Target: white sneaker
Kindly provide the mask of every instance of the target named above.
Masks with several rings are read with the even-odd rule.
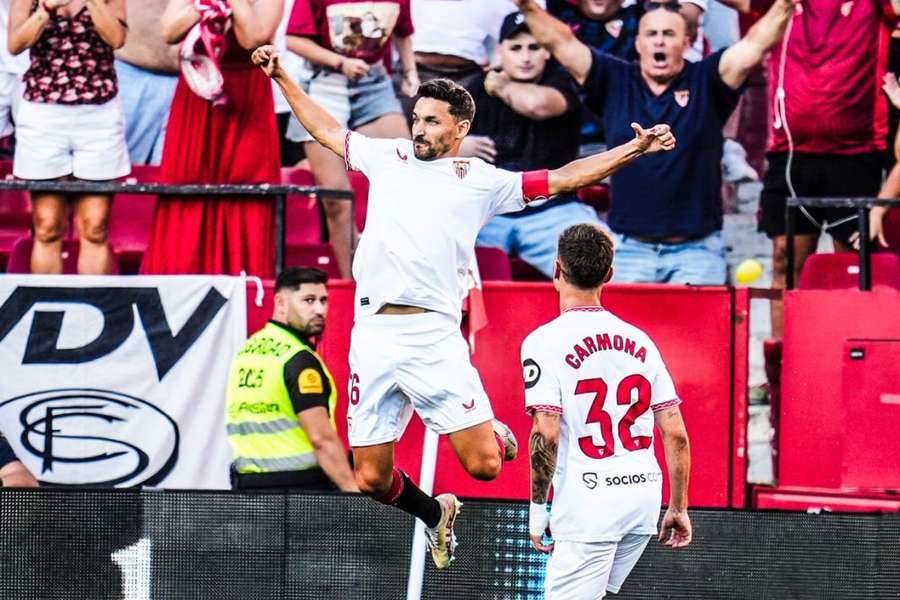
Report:
[[[500,437],[503,441],[505,450],[504,457],[503,457],[505,461],[511,461],[517,456],[518,450],[518,443],[512,431],[502,422],[495,418],[492,422],[494,433]]]
[[[454,494],[446,493],[434,497],[441,504],[442,514],[440,521],[434,528],[425,528],[427,546],[431,552],[432,558],[437,569],[446,569],[453,560],[455,548],[457,544],[453,528],[457,516],[462,506]]]

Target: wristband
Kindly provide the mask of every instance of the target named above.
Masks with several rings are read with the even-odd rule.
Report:
[[[542,537],[545,533],[549,525],[550,519],[550,514],[546,503],[538,504],[531,501],[529,508],[529,534],[535,536]]]

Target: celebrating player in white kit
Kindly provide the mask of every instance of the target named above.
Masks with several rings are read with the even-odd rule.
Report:
[[[591,224],[570,227],[560,235],[554,283],[559,293],[561,316],[533,331],[521,344],[527,407],[534,420],[529,446],[532,482],[529,533],[535,548],[549,553],[544,594],[548,600],[593,600],[605,597],[607,591],[617,593],[655,531],[660,508],[662,475],[653,450],[654,424],[660,429],[670,477],[671,496],[658,538],[674,548],[689,545],[693,533],[688,515],[689,444],[673,381],[655,344],[644,332],[603,309],[600,302],[601,287],[612,278],[613,243],[607,234]],[[554,492],[550,513],[546,505],[551,479]],[[545,544],[543,537],[548,525],[553,541]]]
[[[642,155],[672,149],[676,141],[665,124],[645,130],[635,124],[636,139],[606,153],[577,161],[556,170],[519,173],[500,170],[478,159],[459,158],[459,147],[474,117],[474,102],[467,91],[449,80],[434,80],[421,85],[414,113],[413,139],[373,139],[346,130],[324,109],[309,98],[281,69],[276,51],[268,45],[255,51],[252,60],[277,82],[301,124],[321,144],[344,158],[348,169],[361,171],[370,181],[367,223],[352,265],[356,281],[355,318],[350,351],[349,439],[354,453],[355,478],[362,492],[414,515],[424,522],[433,560],[439,569],[449,566],[454,548],[453,526],[460,504],[452,493],[430,498],[394,465],[394,446],[415,410],[430,429],[447,435],[464,468],[475,478],[487,481],[497,477],[503,459],[511,460],[518,450],[510,429],[495,419],[478,374],[469,361],[468,350],[460,332],[461,306],[477,233],[496,214],[521,210],[530,199],[549,196],[596,182]]]

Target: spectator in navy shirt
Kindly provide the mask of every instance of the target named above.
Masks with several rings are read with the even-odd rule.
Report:
[[[612,55],[629,61],[638,59],[635,43],[638,32],[638,24],[643,12],[643,5],[639,3],[624,7],[621,0],[548,0],[547,5],[548,12],[567,24],[579,40],[596,51]]]
[[[529,32],[522,15],[516,11],[505,18],[500,31],[498,53],[502,70],[482,74],[469,88],[476,105],[476,114],[470,134],[463,143],[462,151],[468,155],[476,155],[506,170],[521,171],[559,167],[578,158],[579,110],[581,105],[570,77],[550,60],[550,55]],[[579,202],[574,194],[560,194],[541,205],[527,208],[522,211],[494,217],[480,232],[476,244],[503,248],[508,254],[519,257],[552,279],[559,234],[569,226],[582,223],[600,223],[593,209]]]
[[[583,87],[587,106],[602,116],[608,144],[616,145],[631,137],[630,122],[664,122],[670,124],[679,144],[673,152],[631,165],[612,176],[612,205],[609,222],[618,237],[614,280],[622,282],[657,282],[720,285],[726,282],[725,249],[721,237],[722,217],[721,186],[722,128],[738,101],[740,91],[751,70],[761,63],[766,53],[777,44],[793,14],[795,0],[778,0],[769,12],[739,42],[696,63],[686,63],[683,56],[689,44],[685,23],[677,2],[646,2],[636,45],[640,63],[627,63],[596,52],[577,39],[569,28],[529,0],[516,0],[535,36]]]

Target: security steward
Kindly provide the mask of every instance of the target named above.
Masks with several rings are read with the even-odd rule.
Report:
[[[234,489],[290,489],[358,491],[345,449],[336,432],[334,418],[337,394],[333,379],[316,352],[313,340],[324,332],[328,306],[327,276],[322,270],[311,268],[289,268],[278,276],[275,286],[275,305],[272,319],[245,343],[233,361],[229,373],[227,408],[227,434],[234,451],[232,467],[232,484]]]
[[[38,487],[38,482],[28,470],[23,463],[19,461],[8,442],[0,432],[0,487]]]

